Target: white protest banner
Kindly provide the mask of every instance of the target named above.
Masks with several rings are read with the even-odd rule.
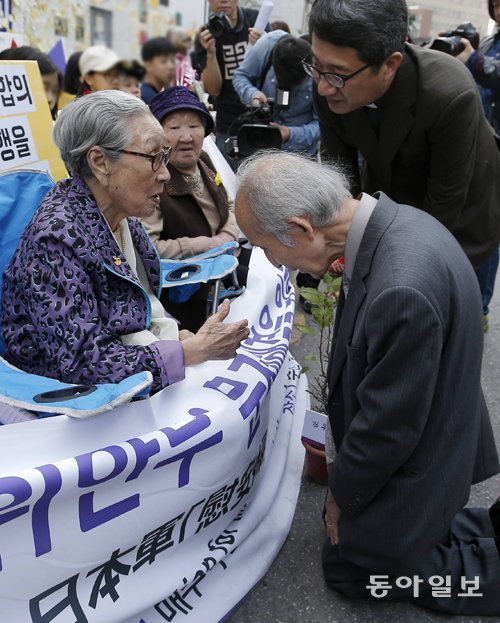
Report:
[[[300,438],[307,401],[306,382],[288,349],[293,323],[294,295],[286,270],[273,268],[260,250],[253,250],[247,291],[232,303],[229,321],[247,316],[251,332],[233,360],[210,362],[187,369],[186,379],[149,398],[85,420],[60,416],[0,427],[0,609],[2,620],[23,623],[161,623],[165,621],[218,622],[240,601],[265,572],[283,544],[291,524],[299,488],[303,458]]]

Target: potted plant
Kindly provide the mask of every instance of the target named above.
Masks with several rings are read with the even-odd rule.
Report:
[[[309,388],[312,410],[306,414],[306,425],[309,431],[320,429],[320,433],[326,429],[328,406],[328,382],[327,373],[332,341],[334,319],[341,283],[341,277],[326,273],[318,289],[306,287],[300,288],[300,295],[312,305],[311,314],[304,324],[298,322],[296,326],[299,331],[310,336],[317,336],[318,344],[318,350],[316,354],[308,354],[303,358],[312,365],[303,365],[302,372],[314,371],[309,380]],[[308,473],[315,481],[326,484],[328,478],[324,443],[324,434],[317,435],[309,434],[305,431],[302,441],[306,449],[306,456]]]

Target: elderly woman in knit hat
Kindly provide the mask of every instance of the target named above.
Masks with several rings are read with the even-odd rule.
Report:
[[[220,178],[209,157],[202,149],[204,138],[213,131],[214,125],[211,115],[193,92],[182,86],[176,86],[165,90],[154,97],[149,105],[152,112],[163,128],[167,145],[172,149],[168,167],[170,176],[160,197],[160,202],[153,214],[142,220],[161,257],[166,258],[185,258],[206,251],[226,242],[238,240],[239,230],[234,215],[233,206],[228,197]],[[164,291],[162,301],[166,309],[180,320],[182,327],[195,332],[205,319],[208,286],[202,286],[198,292],[185,303],[174,302],[171,292]]]

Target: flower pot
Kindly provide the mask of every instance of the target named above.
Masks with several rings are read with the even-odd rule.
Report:
[[[328,482],[328,474],[325,451],[315,447],[303,439],[302,442],[306,450],[307,473],[313,480],[319,484],[326,485]]]

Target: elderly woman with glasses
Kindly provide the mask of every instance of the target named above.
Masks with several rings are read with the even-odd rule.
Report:
[[[116,382],[133,373],[146,370],[153,374],[153,392],[184,378],[185,366],[210,360],[230,358],[248,333],[246,320],[230,324],[222,323],[228,312],[228,305],[222,306],[195,335],[178,331],[177,323],[160,305],[160,268],[158,254],[137,218],[148,216],[157,208],[164,185],[170,176],[166,167],[170,151],[164,148],[165,138],[161,126],[141,99],[119,91],[99,91],[66,106],[56,121],[53,137],[73,177],[57,183],[40,205],[20,240],[18,247],[4,274],[3,309],[2,325],[7,349],[5,357],[12,364],[26,371],[73,383]]]

